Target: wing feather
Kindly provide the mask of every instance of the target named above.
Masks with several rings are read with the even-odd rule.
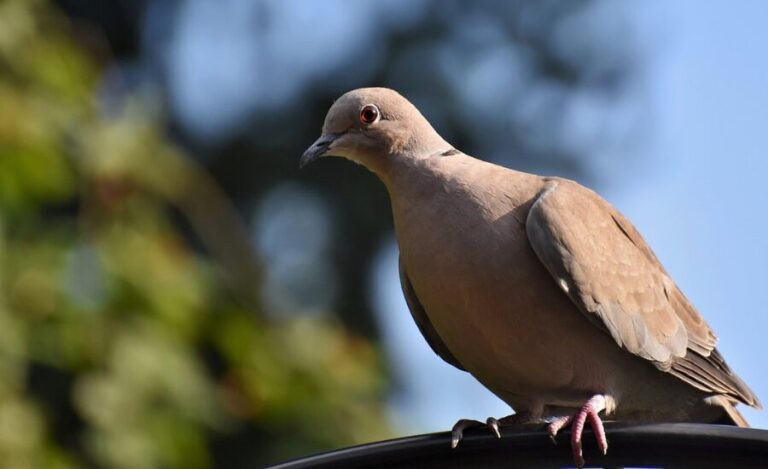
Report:
[[[463,371],[466,371],[455,356],[450,351],[442,340],[432,324],[424,308],[418,298],[405,269],[401,258],[399,261],[399,269],[402,289],[408,307],[415,322],[426,341],[435,353],[446,362]]]
[[[620,347],[651,362],[658,368],[705,392],[724,395],[756,407],[760,405],[755,395],[729,368],[715,348],[717,338],[711,328],[674,283],[636,228],[610,204],[593,192],[571,181],[552,177],[532,205],[527,220],[527,234],[534,251],[550,273],[580,310],[594,323],[613,337]]]

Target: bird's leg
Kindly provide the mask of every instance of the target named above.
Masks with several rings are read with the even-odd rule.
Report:
[[[595,436],[600,450],[603,455],[607,453],[608,445],[602,421],[598,414],[606,408],[606,402],[603,395],[595,395],[586,402],[576,414],[568,416],[560,416],[553,419],[548,426],[547,430],[551,439],[555,442],[555,438],[559,430],[569,425],[571,426],[571,445],[574,461],[578,468],[582,468],[585,463],[582,450],[582,435],[585,424],[588,420]]]
[[[451,445],[455,449],[463,437],[464,430],[471,428],[486,426],[497,438],[501,438],[500,431],[500,427],[503,426],[525,423],[531,420],[532,416],[530,412],[521,412],[497,419],[489,416],[485,423],[477,420],[467,419],[462,419],[456,422],[452,429],[452,436]]]

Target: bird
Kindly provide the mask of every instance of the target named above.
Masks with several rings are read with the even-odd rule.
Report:
[[[517,171],[469,156],[445,141],[414,105],[393,89],[372,87],[350,90],[334,102],[325,117],[321,136],[301,155],[300,168],[325,156],[342,157],[364,166],[378,177],[388,191],[399,252],[399,271],[403,293],[416,325],[434,352],[447,363],[467,372],[515,411],[503,419],[488,418],[485,423],[468,419],[459,420],[452,430],[452,447],[456,446],[469,426],[486,425],[499,437],[499,425],[534,422],[543,423],[553,441],[559,430],[570,426],[572,458],[578,467],[583,467],[582,430],[589,423],[603,455],[609,449],[601,416],[618,421],[720,423],[748,427],[736,404],[762,408],[757,396],[728,366],[716,347],[717,335],[672,279],[634,225],[600,195],[572,180]]]

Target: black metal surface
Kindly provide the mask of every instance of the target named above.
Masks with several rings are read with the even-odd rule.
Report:
[[[362,445],[310,456],[271,466],[272,469],[328,468],[466,468],[470,467],[517,468],[554,468],[573,467],[569,443],[570,433],[564,430],[558,437],[558,444],[554,445],[540,428],[507,428],[502,429],[502,439],[497,439],[484,430],[468,431],[458,448],[450,449],[450,433],[442,433],[414,436]],[[768,430],[748,429],[717,425],[676,423],[678,424],[605,424],[610,448],[606,456],[599,455],[593,435],[585,430],[584,451],[588,467],[666,468],[685,469],[736,468],[768,468]]]

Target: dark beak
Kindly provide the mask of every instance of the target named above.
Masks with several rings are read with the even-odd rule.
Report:
[[[299,165],[300,169],[311,163],[326,154],[331,144],[339,137],[339,134],[323,134],[304,152],[300,160]]]

